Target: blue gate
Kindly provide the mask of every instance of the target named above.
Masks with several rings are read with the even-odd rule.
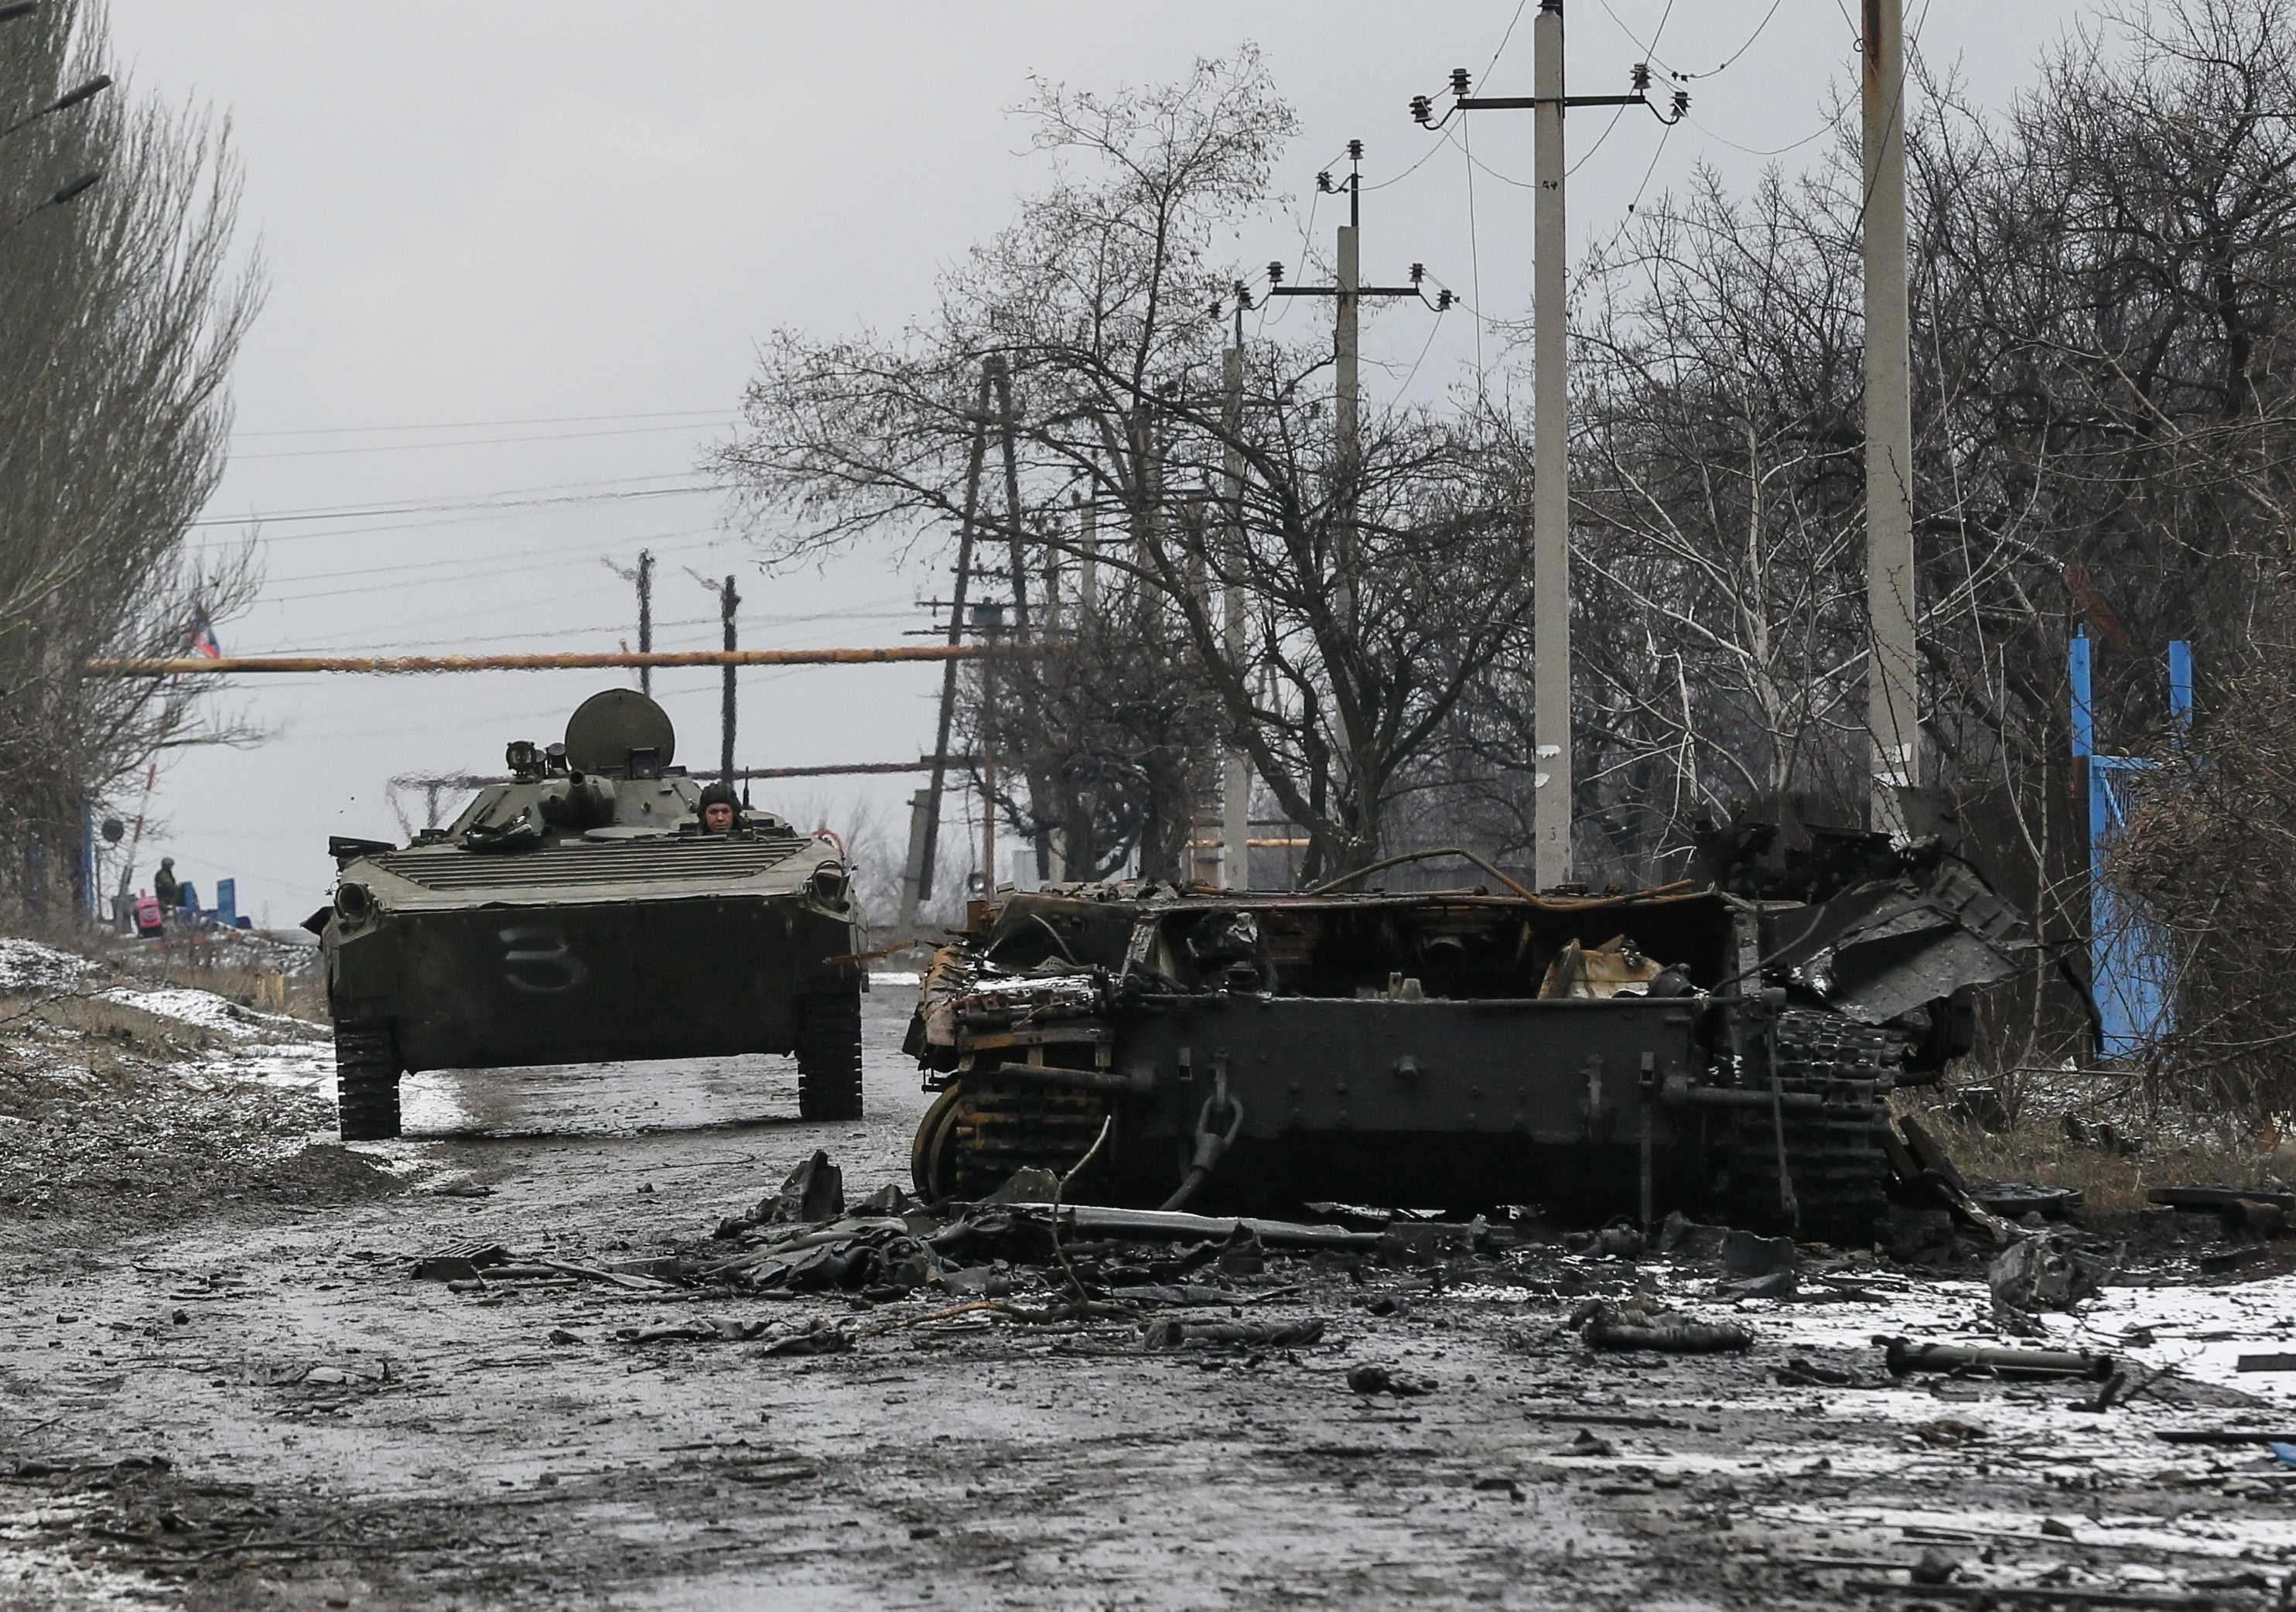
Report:
[[[2149,785],[2157,780],[2158,763],[2150,758],[2095,753],[2092,689],[2092,640],[2078,634],[2070,642],[2072,755],[2087,762],[2090,893],[2090,956],[2093,994],[2101,1020],[2100,1055],[2109,1060],[2141,1059],[2175,1028],[2177,963],[2169,940],[2107,876],[2106,865],[2112,842],[2124,831]],[[2190,643],[2176,640],[2168,646],[2169,702],[2174,733],[2189,730],[2194,700]]]

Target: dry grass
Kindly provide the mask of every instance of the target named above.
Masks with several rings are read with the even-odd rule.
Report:
[[[2230,1128],[2191,1123],[2123,1132],[2138,1139],[2134,1151],[2126,1155],[2080,1144],[2069,1138],[2062,1107],[2027,1101],[2007,1129],[1992,1133],[1953,1112],[1951,1093],[1916,1091],[1898,1097],[1896,1107],[1918,1116],[1971,1182],[2023,1181],[2079,1191],[2089,1211],[2103,1212],[2143,1207],[2152,1189],[2172,1184],[2273,1186],[2274,1158],[2266,1150],[2238,1140]]]

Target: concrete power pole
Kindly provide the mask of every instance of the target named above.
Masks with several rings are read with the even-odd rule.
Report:
[[[1562,0],[1542,0],[1534,31],[1534,177],[1535,181],[1534,255],[1534,744],[1533,782],[1534,888],[1548,888],[1571,880],[1574,780],[1570,710],[1571,681],[1570,593],[1565,198],[1563,136],[1565,79]]]
[[[1237,287],[1233,342],[1225,354],[1223,427],[1226,437],[1223,470],[1223,494],[1227,532],[1227,578],[1223,595],[1224,649],[1231,667],[1241,672],[1245,649],[1244,605],[1241,573],[1245,538],[1242,514],[1242,460],[1240,438],[1243,387],[1242,315],[1247,305],[1242,287]],[[1250,769],[1246,751],[1232,738],[1225,751],[1222,786],[1222,884],[1234,890],[1250,888],[1248,838]]]
[[[1913,471],[1904,134],[1903,0],[1863,0],[1862,78],[1864,206],[1866,488],[1868,536],[1867,598],[1871,643],[1867,681],[1872,781],[1869,827],[1878,831],[1901,832],[1905,826],[1896,789],[1920,783],[1915,579],[1911,502]]]
[[[1364,142],[1352,139],[1347,147],[1351,167],[1344,184],[1349,200],[1349,222],[1336,230],[1336,280],[1331,286],[1283,286],[1282,262],[1269,263],[1270,295],[1335,298],[1334,418],[1341,503],[1334,520],[1335,574],[1330,592],[1340,639],[1351,642],[1356,630],[1356,579],[1360,556],[1354,511],[1362,462],[1359,408],[1359,309],[1366,299],[1410,298],[1427,302],[1421,284],[1424,266],[1414,263],[1406,286],[1367,286],[1361,284],[1359,255],[1360,163]],[[1333,702],[1340,733],[1339,771],[1343,780],[1356,775],[1357,735],[1353,732],[1342,707]],[[1450,307],[1453,294],[1445,290],[1431,306],[1439,313]],[[1327,192],[1335,188],[1328,173],[1317,174],[1318,189]]]
[[[1534,885],[1545,889],[1573,879],[1572,820],[1575,790],[1570,702],[1571,690],[1567,299],[1564,117],[1573,106],[1649,106],[1647,64],[1636,66],[1630,94],[1575,97],[1566,95],[1563,0],[1542,0],[1534,31],[1534,95],[1530,97],[1471,97],[1469,75],[1464,68],[1452,71],[1455,110],[1531,110],[1534,114]],[[1410,107],[1415,121],[1435,129],[1428,97],[1414,97]],[[1664,122],[1677,122],[1687,114],[1688,95],[1677,90]]]

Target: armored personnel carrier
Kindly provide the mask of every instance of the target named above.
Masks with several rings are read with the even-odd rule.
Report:
[[[862,1114],[859,1007],[865,936],[843,851],[832,835],[804,835],[772,814],[735,806],[729,831],[709,832],[700,812],[704,784],[672,765],[676,734],[665,712],[641,693],[617,688],[592,696],[571,716],[562,743],[508,745],[508,781],[485,787],[448,828],[426,831],[409,845],[336,837],[329,844],[339,870],[332,902],[306,923],[320,935],[335,1034],[342,1138],[384,1139],[399,1133],[399,1078],[408,1071],[794,1052],[798,1064],[800,1113],[808,1119],[852,1119]]]
[[[1790,877],[1751,866],[1735,840],[1717,884],[1607,896],[1533,894],[1484,863],[1488,883],[1410,894],[1328,887],[1304,893],[1214,892],[1138,882],[1003,893],[930,968],[907,1043],[936,1092],[912,1150],[916,1187],[929,1199],[985,1195],[1025,1164],[1066,1172],[1093,1154],[1067,1194],[1078,1200],[1242,1212],[1320,1199],[1463,1210],[1517,1202],[1590,1220],[1680,1209],[1742,1225],[1857,1240],[1871,1235],[1885,1206],[1889,1092],[1935,1078],[1974,1038],[1973,990],[2013,970],[2029,947],[2021,920],[1967,865],[1931,842],[1907,848],[1861,833],[1827,841],[1819,868]]]

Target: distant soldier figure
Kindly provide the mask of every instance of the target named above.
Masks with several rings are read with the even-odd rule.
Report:
[[[181,905],[181,885],[174,871],[172,857],[163,857],[153,879],[153,895],[164,911],[173,912]]]
[[[739,804],[729,784],[719,781],[706,786],[700,796],[700,813],[703,831],[712,834],[731,834],[739,822]]]

